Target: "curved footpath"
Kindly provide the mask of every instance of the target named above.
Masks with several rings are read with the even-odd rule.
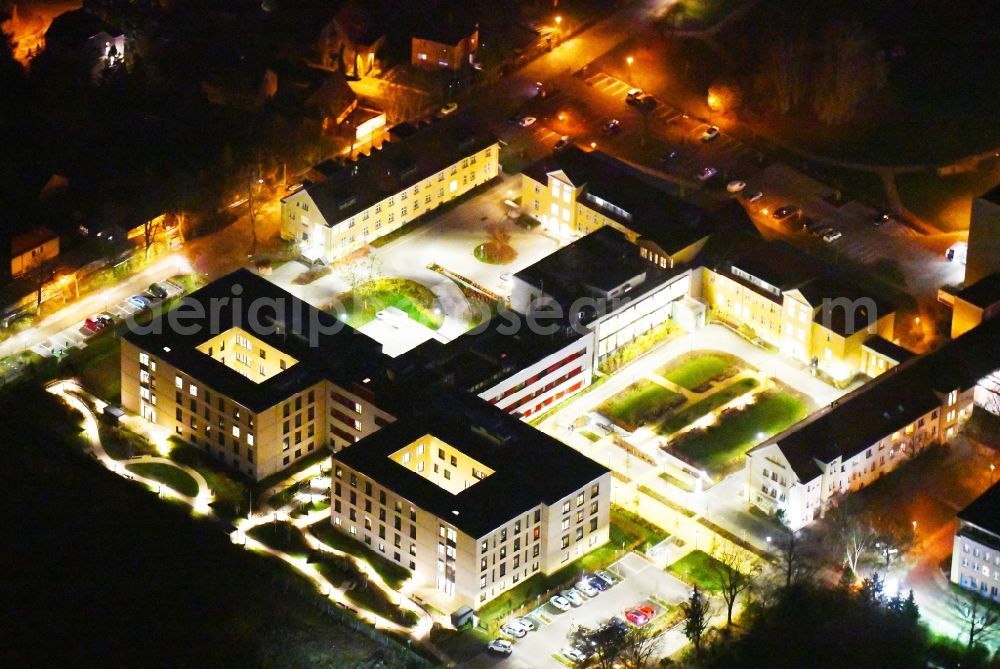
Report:
[[[447,665],[454,663],[429,641],[429,634],[435,621],[450,627],[450,621],[435,618],[409,597],[389,587],[377,572],[366,562],[349,553],[333,548],[318,540],[308,526],[329,519],[329,511],[314,512],[294,520],[289,514],[292,503],[268,513],[239,519],[235,522],[236,530],[231,536],[233,542],[248,549],[269,554],[283,561],[314,583],[318,591],[338,605],[357,611],[356,615],[378,629],[395,631],[407,635]],[[222,524],[224,520],[218,517],[210,505],[214,497],[204,476],[192,468],[159,456],[142,456],[123,461],[114,460],[101,444],[95,407],[99,410],[107,403],[86,392],[75,380],[60,380],[48,384],[46,389],[83,414],[84,429],[89,451],[107,469],[121,476],[138,482],[166,497],[190,506],[193,512]],[[385,593],[394,604],[417,615],[418,623],[412,628],[404,627],[346,598],[346,589],[336,587],[303,558],[273,548],[247,535],[251,529],[274,520],[288,522],[297,528],[310,548],[350,559],[369,581]],[[198,485],[198,493],[193,497],[182,494],[160,481],[131,472],[126,465],[154,463],[171,465],[190,475]],[[302,472],[297,472],[265,492],[265,504],[276,492],[320,473],[320,466],[316,465]]]

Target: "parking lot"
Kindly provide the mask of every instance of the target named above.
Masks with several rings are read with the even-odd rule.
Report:
[[[664,571],[657,568],[640,555],[630,552],[608,569],[621,579],[607,590],[567,611],[561,612],[546,602],[528,616],[540,626],[520,639],[514,639],[514,649],[509,657],[500,657],[484,652],[462,666],[471,668],[496,667],[505,669],[564,668],[569,661],[556,659],[561,650],[570,645],[571,635],[581,626],[595,630],[612,617],[622,618],[625,610],[643,604],[652,605],[658,617],[667,611],[660,601],[675,606],[689,596],[689,587]]]
[[[86,327],[86,319],[73,324],[33,346],[31,350],[41,356],[62,355],[72,348],[83,348],[91,337],[97,334],[98,330]],[[133,301],[131,296],[116,303],[108,304],[102,313],[108,314],[116,324],[123,322],[146,308]],[[165,290],[165,297],[146,296],[153,302],[170,299],[183,293],[182,287],[170,281],[162,281],[157,283]]]

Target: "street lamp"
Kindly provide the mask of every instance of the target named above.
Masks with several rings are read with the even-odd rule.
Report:
[[[628,67],[628,83],[632,86],[632,65],[635,59],[631,55],[626,58],[626,62]]]
[[[913,519],[912,524],[914,534],[916,533],[917,525],[917,521]]]
[[[562,36],[561,31],[561,27],[562,17],[557,15],[555,18],[557,38],[557,42],[561,42],[561,38]]]

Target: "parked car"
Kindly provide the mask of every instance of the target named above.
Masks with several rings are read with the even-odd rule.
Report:
[[[632,88],[627,92],[626,97],[626,102],[631,103],[645,95],[641,88]]]
[[[522,627],[508,622],[501,627],[501,631],[509,636],[517,638],[523,638],[528,632]]]
[[[147,309],[151,307],[151,302],[149,298],[143,295],[135,295],[128,298],[128,301],[134,306],[141,310]]]
[[[605,132],[612,133],[618,133],[621,129],[621,125],[619,120],[614,118],[607,121],[604,126]]]
[[[569,601],[565,598],[560,595],[555,595],[548,601],[552,606],[560,611],[564,612],[570,609],[571,605]]]
[[[526,618],[516,618],[509,621],[508,620],[508,624],[515,625],[523,629],[527,632],[533,631],[537,629],[537,625],[530,619]]]
[[[801,210],[796,206],[792,205],[785,205],[773,211],[772,218],[779,221],[786,219],[794,215],[799,214]]]
[[[681,154],[678,150],[671,150],[657,157],[656,162],[657,164],[662,165],[675,161],[679,158]]]
[[[101,313],[92,316],[86,319],[83,327],[94,333],[102,332],[113,324],[113,320],[111,316],[107,314]]]
[[[637,106],[642,109],[650,110],[657,105],[657,100],[651,95],[644,94],[638,98],[637,97],[636,104]]]
[[[878,227],[884,223],[897,220],[893,212],[889,211],[883,211],[878,217],[873,220],[873,226]]]
[[[843,235],[843,233],[837,230],[830,230],[822,236],[823,242],[831,243],[840,239]]]
[[[487,647],[490,652],[502,655],[510,655],[513,648],[512,642],[502,639],[494,639]]]
[[[703,133],[701,137],[701,141],[706,142],[711,141],[715,139],[719,136],[720,132],[719,128],[715,126],[709,126]]]
[[[629,609],[624,612],[624,615],[627,621],[633,625],[640,627],[649,622],[649,618],[641,612],[636,609]]]
[[[744,191],[742,196],[745,201],[749,203],[755,203],[763,198],[763,193],[760,191],[754,191],[750,192]]]
[[[562,136],[555,144],[553,148],[557,151],[561,150],[568,146],[572,141],[569,136]]]
[[[822,237],[829,233],[833,231],[833,228],[828,226],[818,226],[810,230],[814,236]]]
[[[657,613],[655,608],[651,605],[647,603],[635,607],[635,610],[641,613],[651,620],[656,617]]]
[[[523,128],[529,127],[535,123],[537,119],[531,116],[521,116],[518,120],[518,125]]]
[[[586,661],[587,657],[583,652],[573,647],[567,647],[561,650],[562,656],[574,663],[581,663]]]
[[[166,288],[161,285],[157,283],[153,283],[148,287],[147,292],[161,300],[166,298],[168,296],[168,292]]]
[[[599,570],[594,574],[606,581],[609,585],[613,585],[618,582],[619,578],[616,576],[605,570]]]
[[[697,178],[699,181],[706,182],[716,175],[719,172],[716,168],[709,166],[704,168],[697,174]]]
[[[610,587],[610,583],[606,581],[602,578],[595,574],[589,576],[588,580],[592,587],[597,590],[602,592],[606,590]]]
[[[742,191],[746,188],[746,182],[739,180],[732,180],[727,186],[727,191],[731,193],[738,193]]]
[[[576,590],[591,598],[597,596],[598,590],[592,586],[586,578],[582,578],[573,586]]]
[[[563,590],[560,594],[569,601],[574,606],[581,606],[584,602],[584,598],[579,592],[572,588]]]
[[[458,108],[458,104],[455,102],[450,102],[440,107],[439,113],[443,116],[449,115],[455,112]]]

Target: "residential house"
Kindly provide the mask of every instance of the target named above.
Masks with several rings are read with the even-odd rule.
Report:
[[[995,601],[1000,601],[1000,484],[995,484],[957,515],[959,524],[954,536],[950,580],[963,588]]]
[[[426,24],[411,37],[411,64],[424,69],[457,71],[472,64],[479,44],[479,28],[478,23],[458,17],[453,13],[445,13],[437,12],[432,16],[428,14]]]
[[[29,231],[13,236],[10,243],[10,269],[12,277],[17,278],[22,276],[46,262],[56,258],[60,253],[59,239],[58,235],[47,227],[39,226]]]

